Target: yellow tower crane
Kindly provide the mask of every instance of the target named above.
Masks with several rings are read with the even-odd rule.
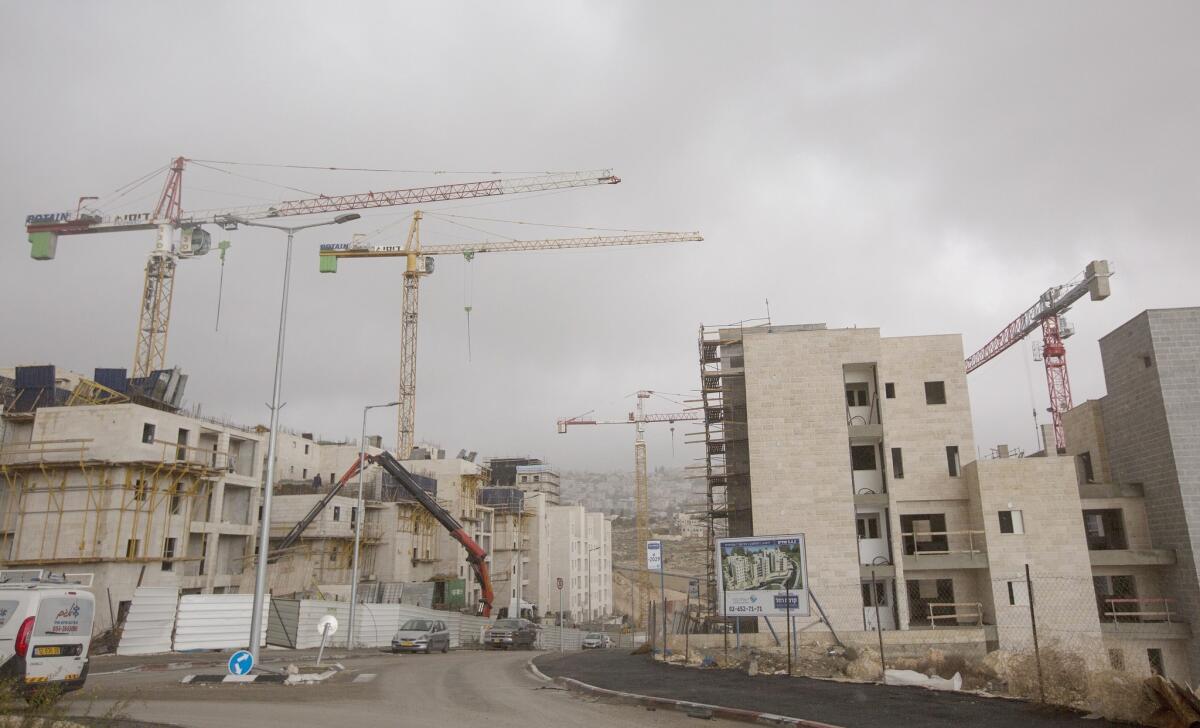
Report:
[[[701,411],[690,411],[671,413],[646,413],[644,402],[655,393],[651,390],[641,390],[636,393],[637,399],[636,410],[629,413],[626,420],[602,420],[590,419],[585,415],[560,419],[556,422],[559,434],[565,434],[570,426],[593,425],[635,425],[634,461],[635,465],[635,535],[637,542],[635,557],[650,539],[648,489],[647,456],[644,434],[645,424],[663,422],[673,424],[678,421],[694,421],[704,419]],[[646,569],[639,569],[637,584],[640,593],[638,611],[639,616],[645,613],[644,606],[651,592],[650,572]]]
[[[470,260],[477,254],[496,252],[513,252],[655,244],[704,240],[698,232],[645,232],[620,235],[435,245],[423,246],[420,239],[421,211],[415,211],[405,244],[358,245],[354,244],[325,244],[320,249],[320,272],[336,273],[339,258],[377,258],[402,257],[406,259],[401,316],[402,320],[397,453],[402,460],[409,457],[415,442],[415,421],[419,292],[420,279],[434,271],[433,257],[441,255],[461,255]]]
[[[119,214],[108,212],[101,206],[111,198],[81,197],[74,211],[27,214],[25,223],[34,260],[54,260],[59,236],[155,229],[157,238],[146,265],[140,305],[136,347],[130,377],[137,380],[164,368],[177,260],[207,254],[212,240],[203,225],[216,225],[228,230],[255,220],[348,211],[609,184],[621,182],[610,170],[559,173],[533,177],[496,179],[411,188],[317,196],[243,207],[187,211],[182,208],[183,171],[189,163],[225,172],[204,162],[221,165],[245,163],[201,161],[178,156],[169,163],[165,183],[153,210]],[[165,168],[158,169],[115,191],[112,202],[148,181]],[[355,215],[343,214],[338,221],[354,219]]]

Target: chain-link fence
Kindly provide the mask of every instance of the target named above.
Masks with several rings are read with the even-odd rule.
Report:
[[[904,569],[886,565],[856,581],[812,581],[808,609],[796,614],[763,618],[723,618],[683,602],[666,602],[665,615],[661,601],[652,605],[650,641],[661,652],[666,624],[666,643],[675,660],[744,667],[754,658],[759,669],[817,676],[879,680],[882,670],[908,670],[948,679],[958,673],[963,689],[974,689],[1096,710],[1121,717],[1120,707],[1100,703],[1140,703],[1142,679],[1158,674],[1187,682],[1190,628],[1176,604],[1156,589],[1157,583],[1118,574],[1119,568],[1106,569],[1115,575],[1066,574],[1018,562],[1013,568]]]

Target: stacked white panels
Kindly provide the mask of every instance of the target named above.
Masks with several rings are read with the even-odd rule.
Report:
[[[179,597],[178,589],[173,587],[138,587],[135,592],[117,650],[118,655],[140,655],[171,652],[172,632],[175,625],[177,605]]]
[[[175,631],[174,647],[176,651],[244,648],[248,646],[254,596],[236,594],[224,595],[208,594],[204,595],[185,595],[180,599]],[[259,644],[266,644],[268,620],[263,620]],[[264,611],[271,609],[268,596],[264,604]]]
[[[356,611],[355,642],[358,647],[389,647],[396,630],[411,618],[444,621],[451,636],[451,647],[456,648],[464,644],[478,644],[482,630],[491,621],[487,619],[402,604],[360,604]],[[279,600],[278,608],[271,613],[269,637],[270,644],[299,649],[318,647],[321,637],[316,625],[324,615],[333,615],[338,620],[339,630],[329,641],[330,646],[347,646],[349,606],[348,602],[315,600]]]

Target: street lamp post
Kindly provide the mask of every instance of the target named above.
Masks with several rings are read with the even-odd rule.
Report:
[[[588,563],[588,618],[589,624],[594,618],[592,595],[593,591],[592,570],[592,558],[591,553],[601,549],[601,546],[596,546],[588,549],[587,557]]]
[[[354,648],[355,611],[357,603],[359,576],[359,559],[362,524],[365,518],[363,495],[364,483],[366,435],[366,423],[368,410],[379,408],[388,408],[400,405],[400,401],[394,401],[386,404],[370,405],[363,407],[362,429],[360,440],[360,448],[358,478],[358,489],[356,500],[354,531],[354,541],[352,559],[352,567],[350,607],[347,629],[347,646],[349,650]]]
[[[265,477],[256,569],[255,592],[252,613],[249,647],[254,662],[258,662],[259,649],[267,575],[267,560],[269,549],[271,498],[273,492],[275,463],[283,361],[294,233],[313,227],[345,223],[359,218],[358,213],[348,213],[326,221],[291,227],[254,222],[229,215],[222,223],[229,229],[239,224],[281,230],[287,233],[282,291],[272,393],[267,460],[267,470]]]

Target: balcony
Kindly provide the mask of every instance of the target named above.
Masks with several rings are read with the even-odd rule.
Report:
[[[926,616],[930,629],[937,629],[940,621],[942,628],[948,627],[969,626],[979,627],[983,626],[983,605],[979,602],[968,602],[964,603],[952,602],[931,602],[926,604],[928,612]]]
[[[1128,639],[1191,639],[1190,624],[1182,620],[1174,599],[1155,597],[1151,598],[1119,597],[1108,596],[1102,599],[1100,616],[1102,631],[1106,635]]]
[[[873,491],[869,488],[865,488],[854,493],[853,499],[855,506],[883,508],[889,506],[889,495],[885,492],[877,492]]]
[[[905,570],[984,569],[988,566],[984,534],[983,530],[971,530],[967,531],[922,531],[901,533],[904,547],[903,564]]]
[[[1169,566],[1176,564],[1176,555],[1174,549],[1089,549],[1089,556],[1092,567],[1106,567]]]

